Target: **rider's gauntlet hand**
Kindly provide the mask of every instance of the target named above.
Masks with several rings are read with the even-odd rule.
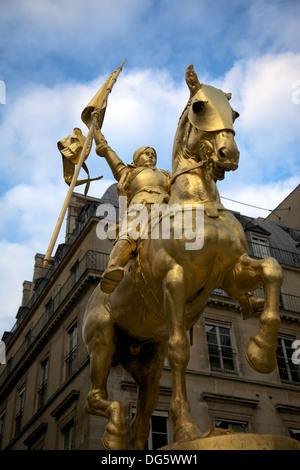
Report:
[[[98,134],[96,150],[97,155],[101,157],[107,157],[108,152],[112,150],[111,149],[103,135],[100,130],[98,130]]]

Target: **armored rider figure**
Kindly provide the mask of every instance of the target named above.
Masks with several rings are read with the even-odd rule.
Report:
[[[168,197],[170,182],[170,172],[156,168],[157,155],[155,150],[151,147],[142,147],[135,151],[133,157],[133,163],[126,165],[111,148],[108,144],[100,130],[99,126],[96,126],[94,132],[94,138],[96,145],[96,151],[97,155],[105,158],[115,178],[118,182],[118,194],[127,197],[127,228],[126,233],[120,230],[109,259],[108,267],[102,276],[100,286],[101,290],[106,293],[111,293],[116,287],[122,279],[124,275],[124,268],[129,261],[131,256],[135,252],[139,238],[137,231],[132,231],[130,222],[136,218],[136,211],[130,209],[137,204],[145,206],[150,213],[151,204],[161,204],[168,201]],[[93,112],[97,115],[98,111]]]

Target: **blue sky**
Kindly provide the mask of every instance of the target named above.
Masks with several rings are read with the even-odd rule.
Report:
[[[112,71],[126,58],[125,66],[111,95],[102,130],[109,143],[126,163],[130,163],[135,149],[143,145],[155,146],[158,154],[158,167],[171,169],[171,152],[178,119],[188,99],[188,92],[184,78],[187,65],[193,64],[200,81],[217,86],[233,94],[231,104],[241,114],[235,125],[237,143],[241,152],[239,169],[217,184],[225,206],[254,217],[266,217],[270,212],[231,202],[227,198],[271,210],[299,184],[300,74],[300,4],[298,0],[255,0],[248,2],[241,0],[215,1],[193,0],[6,0],[0,0],[0,78],[6,87],[5,104],[0,104],[0,248],[1,252],[0,267],[0,334],[13,326],[22,293],[22,281],[32,279],[35,252],[45,253],[67,190],[62,177],[61,157],[57,149],[57,142],[71,133],[74,127],[80,127],[86,135],[87,130],[80,119],[81,111]],[[105,160],[97,158],[93,149],[87,162],[92,176],[103,175],[103,179],[92,184],[90,194],[99,198],[114,181]],[[63,228],[58,242],[64,241]]]

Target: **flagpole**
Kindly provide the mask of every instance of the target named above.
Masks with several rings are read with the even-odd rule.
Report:
[[[70,202],[74,188],[76,184],[81,167],[84,161],[88,146],[93,137],[94,128],[97,122],[97,116],[94,116],[91,123],[87,137],[84,143],[83,149],[79,159],[71,182],[63,205],[57,221],[56,225],[45,256],[44,258],[43,267],[47,267],[49,261],[60,230],[65,216],[66,211]],[[126,59],[124,59],[122,63],[112,78],[100,103],[98,108],[101,109],[106,101],[122,69]]]

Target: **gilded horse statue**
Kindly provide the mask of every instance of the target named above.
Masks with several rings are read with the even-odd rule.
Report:
[[[122,450],[127,448],[128,440],[124,406],[121,402],[109,400],[107,381],[111,367],[120,363],[138,384],[138,397],[136,414],[131,426],[131,441],[134,449],[144,449],[150,427],[150,418],[156,406],[159,392],[159,383],[166,353],[172,373],[172,389],[170,407],[170,414],[174,424],[174,442],[201,437],[200,429],[191,416],[187,396],[185,375],[190,353],[188,332],[197,321],[207,305],[209,296],[214,289],[221,288],[232,298],[237,301],[244,317],[259,316],[259,330],[250,339],[246,352],[247,359],[252,368],[261,373],[270,373],[276,365],[277,334],[280,322],[279,311],[279,295],[282,282],[282,270],[276,259],[270,258],[255,260],[248,256],[246,239],[242,227],[232,213],[221,204],[216,182],[223,179],[227,171],[234,171],[238,168],[239,153],[234,137],[233,123],[238,114],[229,106],[230,95],[211,86],[200,83],[193,67],[189,66],[186,73],[186,81],[190,91],[189,100],[180,118],[174,141],[172,157],[172,176],[169,205],[202,204],[204,209],[204,242],[201,249],[187,249],[185,237],[166,239],[144,239],[140,244],[137,255],[131,259],[126,267],[123,279],[112,293],[103,293],[98,284],[88,302],[83,325],[83,336],[90,356],[91,378],[91,389],[87,397],[86,412],[105,417],[108,421],[102,441],[104,448],[111,450]],[[262,301],[249,293],[260,286],[264,286],[266,297]]]

